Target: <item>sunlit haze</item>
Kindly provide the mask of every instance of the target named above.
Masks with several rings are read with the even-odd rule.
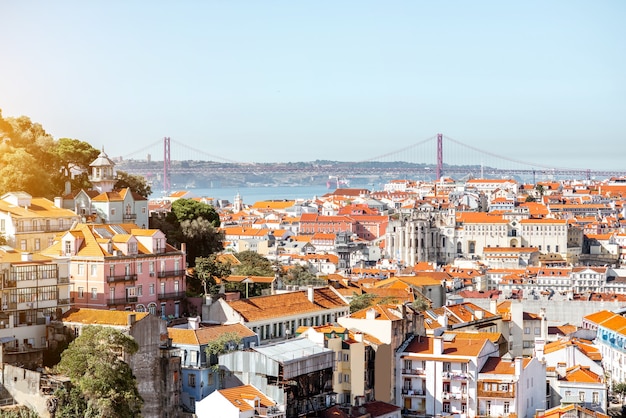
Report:
[[[68,137],[84,140],[114,156],[124,156],[166,136],[180,142],[232,160],[254,162],[309,161],[319,159],[350,161],[364,160],[417,143],[440,132],[465,143],[516,159],[555,166],[623,170],[626,144],[626,2],[622,1],[340,1],[133,1],[60,1],[3,1],[0,5],[0,108],[4,117],[28,116],[57,138]]]

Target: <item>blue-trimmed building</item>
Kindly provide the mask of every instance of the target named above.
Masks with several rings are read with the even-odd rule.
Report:
[[[226,349],[244,349],[256,346],[259,338],[248,328],[241,324],[221,325],[208,325],[200,324],[199,318],[189,318],[189,322],[181,327],[168,327],[168,334],[172,341],[172,345],[180,350],[182,375],[182,384],[181,403],[185,409],[191,412],[195,412],[195,403],[203,399],[216,390],[222,389],[219,370],[216,366],[218,360],[216,356],[207,357],[206,350],[207,346],[225,334],[236,334],[240,340],[239,346],[235,347],[233,343]]]

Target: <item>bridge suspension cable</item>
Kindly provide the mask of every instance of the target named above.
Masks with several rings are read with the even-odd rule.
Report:
[[[412,144],[403,148],[386,153],[375,157],[360,161],[357,163],[362,163],[375,161],[379,160],[395,155],[399,154],[403,152],[417,147],[435,139],[436,135],[414,144]]]
[[[150,144],[145,146],[140,149],[128,154],[123,157],[125,159],[130,159],[140,153],[142,153],[149,150],[154,147],[158,145],[162,145],[162,140],[160,139]]]
[[[506,161],[527,166],[530,167],[534,167],[551,170],[557,168],[543,165],[519,160],[499,155],[492,152],[481,149],[464,143],[460,141],[454,139],[448,136],[445,136],[445,139],[454,143],[461,146],[483,154]]]
[[[171,141],[176,144],[182,147],[203,155],[208,157],[226,162],[237,164],[246,164],[241,162],[229,159],[212,154],[206,152],[172,139]]]

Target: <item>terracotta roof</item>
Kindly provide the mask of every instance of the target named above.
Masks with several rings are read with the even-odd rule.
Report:
[[[479,355],[488,340],[487,338],[480,340],[457,338],[452,341],[443,341],[443,350],[442,355],[465,356],[475,357]],[[408,345],[404,351],[418,354],[433,355],[433,337],[421,337],[419,338],[414,338]]]
[[[483,366],[479,373],[493,374],[512,375],[516,374],[515,373],[515,359],[508,359],[497,357],[490,357]],[[532,358],[523,358],[523,367],[525,368],[530,362]]]
[[[318,312],[322,310],[348,306],[340,297],[327,288],[314,289],[314,301],[312,304],[307,297],[307,291],[292,292],[281,294],[265,296],[261,296],[245,299],[235,301],[227,302],[229,306],[237,312],[248,322],[258,321],[273,318],[277,318],[288,315]]]
[[[202,326],[196,330],[190,329],[184,329],[172,327],[168,328],[169,337],[172,338],[172,342],[176,344],[195,345],[203,345],[211,342],[217,339],[222,335],[228,333],[234,333],[242,338],[255,336],[256,334],[242,324],[238,323],[236,324],[220,325]]]
[[[244,385],[226,389],[217,390],[223,396],[242,412],[247,411],[253,411],[254,407],[250,405],[249,401],[258,397],[261,407],[267,407],[275,405],[275,403],[267,397],[260,391],[252,385]]]
[[[105,310],[84,308],[72,308],[64,314],[62,318],[63,322],[78,323],[94,325],[127,326],[129,321],[129,315],[134,314],[137,322],[149,315],[147,312],[136,312],[109,310]]]

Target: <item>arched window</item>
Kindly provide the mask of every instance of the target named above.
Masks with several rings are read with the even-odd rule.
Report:
[[[156,312],[157,307],[156,303],[153,302],[148,305],[148,310],[150,314],[155,315],[156,315],[157,311]]]
[[[143,304],[140,304],[136,305],[136,309],[135,307],[136,312],[146,312],[146,309],[144,305]]]

